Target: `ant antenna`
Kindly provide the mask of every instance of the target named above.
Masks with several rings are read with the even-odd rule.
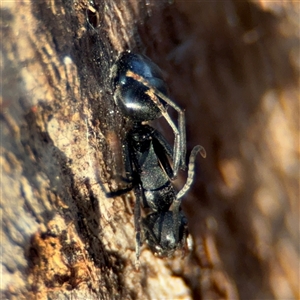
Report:
[[[188,176],[187,180],[185,184],[178,194],[177,193],[176,199],[178,200],[184,196],[190,188],[192,184],[194,175],[195,173],[195,161],[196,155],[200,152],[202,157],[205,158],[206,156],[206,152],[203,146],[199,145],[198,145],[194,147],[190,155],[188,167]]]

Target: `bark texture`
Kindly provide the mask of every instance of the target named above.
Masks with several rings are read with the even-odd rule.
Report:
[[[299,68],[299,2],[220,1],[214,2],[126,1],[48,0],[1,2],[2,87],[1,110],[1,239],[2,269],[1,298],[12,299],[299,299],[299,100],[298,82]],[[188,150],[197,144],[203,145],[207,153],[207,159],[197,159],[197,173],[192,191],[182,200],[194,241],[194,251],[183,258],[179,252],[171,259],[158,259],[146,248],[142,251],[140,271],[135,270],[135,251],[133,217],[134,193],[108,200],[104,193],[121,187],[117,177],[122,171],[121,142],[130,124],[119,112],[113,101],[109,77],[112,64],[120,51],[129,50],[146,54],[164,70],[172,98],[186,110]],[[164,121],[154,124],[172,141],[172,135]],[[186,173],[182,172],[174,184],[179,188],[184,182]]]

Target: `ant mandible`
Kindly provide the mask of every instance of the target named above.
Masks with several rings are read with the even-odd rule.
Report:
[[[120,56],[112,68],[112,84],[115,102],[122,114],[131,120],[133,124],[122,143],[126,175],[127,179],[135,189],[136,199],[134,211],[134,218],[136,237],[136,259],[138,264],[142,242],[141,235],[143,231],[143,239],[155,255],[162,257],[171,256],[175,250],[182,247],[186,240],[187,234],[187,221],[180,207],[181,199],[189,189],[193,181],[195,158],[199,150],[204,158],[206,154],[204,148],[198,145],[193,148],[189,160],[187,181],[181,191],[176,193],[171,181],[175,179],[179,169],[185,169],[186,149],[185,116],[183,110],[168,97],[167,87],[162,75],[161,69],[147,57],[143,55],[124,52]],[[163,116],[172,129],[175,137],[173,150],[160,132],[145,123]],[[178,113],[178,129],[166,110],[168,106],[173,107]],[[141,218],[141,204],[147,214],[145,218]],[[112,192],[107,195],[112,197],[117,194]],[[169,160],[173,161],[173,169],[171,166]]]

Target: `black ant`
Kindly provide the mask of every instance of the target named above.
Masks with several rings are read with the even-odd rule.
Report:
[[[124,51],[112,68],[112,81],[115,103],[123,114],[133,122],[132,128],[127,134],[123,144],[124,161],[127,180],[131,183],[132,187],[123,191],[128,191],[134,187],[136,196],[134,215],[136,238],[136,258],[139,262],[140,248],[142,243],[141,230],[143,234],[143,238],[153,253],[161,257],[171,256],[176,249],[183,247],[187,236],[187,221],[180,207],[181,199],[189,189],[193,181],[195,158],[198,152],[201,151],[202,157],[206,156],[203,146],[195,146],[190,154],[188,169],[188,179],[181,191],[177,193],[174,188],[171,181],[175,179],[179,169],[185,169],[186,150],[185,121],[184,111],[179,108],[168,96],[167,87],[163,79],[162,72],[157,65],[145,56]],[[174,148],[172,149],[161,133],[145,123],[163,116],[171,127],[175,135]],[[178,128],[171,119],[167,111],[167,106],[173,107],[178,113]],[[145,212],[147,217],[141,218],[141,203]],[[107,195],[111,197],[121,193],[113,192]],[[171,166],[169,160],[173,161],[173,169]]]

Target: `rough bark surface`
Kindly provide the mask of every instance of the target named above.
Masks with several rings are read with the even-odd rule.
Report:
[[[1,222],[1,299],[294,299],[299,298],[299,100],[298,82],[299,68],[299,2],[213,2],[127,1],[49,0],[45,1],[9,1],[1,3],[2,86],[1,111]],[[197,159],[197,174],[192,190],[183,201],[194,243],[194,251],[184,257],[179,252],[171,259],[158,259],[146,248],[142,250],[140,271],[135,270],[135,251],[133,217],[134,193],[108,200],[104,193],[121,187],[116,177],[122,170],[121,147],[120,142],[130,124],[118,111],[112,97],[109,77],[112,64],[120,51],[129,50],[147,54],[165,71],[171,94],[178,104],[186,109],[188,150],[197,144],[203,145],[207,153],[207,159]],[[155,124],[172,142],[172,135],[163,121]],[[179,188],[184,182],[184,171],[174,184]]]

